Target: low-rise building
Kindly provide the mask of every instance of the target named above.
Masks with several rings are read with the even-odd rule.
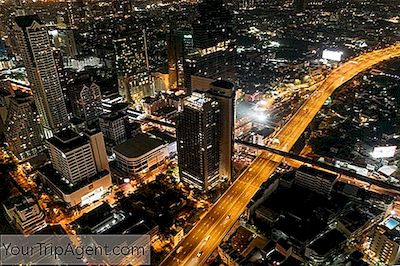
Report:
[[[42,209],[41,209],[32,195],[21,195],[19,196],[13,197],[3,203],[3,207],[7,216],[9,220],[21,233],[29,235],[41,230],[47,226],[45,219],[45,215]]]
[[[295,176],[295,183],[301,186],[316,192],[322,194],[328,195],[332,189],[333,184],[337,177],[337,175],[316,169],[302,165],[297,169]]]
[[[398,265],[400,262],[400,217],[390,216],[384,221],[378,225],[373,236],[370,248],[375,255],[376,260],[380,261],[386,265]]]
[[[114,150],[116,157],[117,166],[123,171],[130,174],[142,174],[150,171],[158,167],[166,158],[170,157],[172,150],[170,146],[174,143],[169,143],[164,140],[148,134],[138,134],[125,142],[115,147]]]

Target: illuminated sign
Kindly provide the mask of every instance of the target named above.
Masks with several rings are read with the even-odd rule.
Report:
[[[374,158],[389,158],[394,157],[396,150],[397,146],[387,146],[383,147],[375,147],[371,155]]]
[[[337,51],[325,49],[323,52],[322,57],[324,59],[329,60],[336,61],[338,62],[342,60],[343,52],[341,51]]]

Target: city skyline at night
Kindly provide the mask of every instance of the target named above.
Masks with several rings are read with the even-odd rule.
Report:
[[[400,2],[385,0],[317,0],[120,0],[10,1],[2,0],[0,4],[0,135],[3,143],[0,148],[0,242],[3,246],[0,264],[81,265],[289,265],[361,265],[388,266],[400,264],[400,20]]]

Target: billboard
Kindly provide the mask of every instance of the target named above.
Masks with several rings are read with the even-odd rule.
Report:
[[[328,60],[330,60],[340,62],[342,60],[343,52],[341,51],[325,49],[322,54],[322,58]]]
[[[396,150],[397,146],[385,146],[383,147],[375,147],[372,153],[371,154],[373,158],[389,158],[394,157]]]

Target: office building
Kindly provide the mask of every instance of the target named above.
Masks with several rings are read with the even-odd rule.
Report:
[[[382,223],[378,225],[373,236],[371,244],[371,250],[374,254],[375,259],[380,262],[386,265],[398,265],[400,262],[400,217],[394,216],[388,216]]]
[[[332,189],[332,187],[337,177],[337,175],[327,172],[316,169],[302,165],[297,169],[295,176],[295,183],[310,190],[314,191],[321,194],[329,195]]]
[[[86,179],[96,174],[97,171],[90,143],[87,139],[71,130],[66,130],[55,134],[52,138],[48,139],[48,148],[51,161],[55,170],[57,170],[60,174],[68,183],[75,184],[84,179]]]
[[[180,113],[177,120],[177,146],[180,177],[183,182],[200,190],[209,190],[216,186],[220,181],[220,176],[219,172],[220,164],[220,108],[218,102],[205,94],[196,92],[183,100],[183,109]]]
[[[52,49],[50,43],[48,32],[46,26],[42,24],[38,16],[34,15],[16,17],[16,24],[14,28],[17,38],[19,46],[20,54],[23,60],[35,100],[41,123],[44,129],[45,138],[51,137],[53,133],[61,130],[69,125],[67,109],[64,100],[61,86]]]
[[[62,51],[64,55],[70,58],[76,58],[78,54],[78,52],[76,43],[75,38],[75,31],[74,29],[66,28],[59,28],[55,29],[50,32],[53,39],[54,46]]]
[[[78,205],[83,206],[100,199],[108,190],[112,185],[107,156],[102,133],[95,130],[85,132],[84,134],[80,135],[69,129],[55,134],[52,138],[48,139],[49,152],[52,165],[47,165],[39,169],[39,175],[46,184],[61,198],[70,206],[74,206]]]
[[[186,93],[189,94],[193,91],[191,81],[191,76],[198,76],[210,78],[216,80],[216,79],[233,80],[235,76],[235,58],[236,56],[234,47],[235,41],[233,34],[232,16],[226,7],[223,0],[206,0],[199,4],[198,11],[199,15],[192,24],[193,32],[193,51],[186,56],[184,73],[185,75],[185,85]]]
[[[28,159],[37,155],[43,150],[43,146],[41,136],[39,117],[34,102],[33,96],[28,94],[16,92],[15,97],[9,98],[8,111],[5,126],[5,137],[8,144],[8,147],[18,159],[23,160]]]
[[[168,67],[169,81],[169,85],[172,90],[184,89],[185,81],[185,76],[184,71],[185,65],[185,61],[189,53],[193,52],[193,30],[190,28],[181,28],[183,29],[172,30],[167,36]]]
[[[102,105],[102,99],[100,87],[88,77],[84,79],[80,79],[76,80],[73,84],[68,84],[68,94],[71,105],[73,117],[74,117],[86,122],[84,123],[89,127],[98,125],[99,118],[103,112]]]
[[[8,218],[11,224],[15,226],[20,232],[24,234],[29,235],[41,230],[47,226],[45,219],[45,215],[43,211],[39,206],[36,201],[33,197],[33,195],[28,194],[24,195],[15,196],[7,200],[3,203],[3,207]]]
[[[231,82],[222,80],[218,80],[210,83],[210,88],[207,92],[211,97],[219,103],[220,115],[220,121],[219,125],[220,129],[220,177],[223,179],[231,180],[232,176],[233,166],[232,162],[233,152],[234,139],[235,111],[235,91],[234,86]]]
[[[127,132],[126,127],[128,123],[128,116],[125,110],[115,111],[101,115],[99,120],[100,124],[100,130],[103,132],[105,140],[107,144],[107,151],[111,152],[112,148],[122,143],[127,140]]]
[[[118,76],[120,95],[124,97],[129,102],[138,105],[143,97],[153,95],[153,89],[150,78],[148,57],[147,52],[147,43],[145,31],[134,31],[132,32],[125,32],[118,35],[113,41],[115,56],[115,65]]]

